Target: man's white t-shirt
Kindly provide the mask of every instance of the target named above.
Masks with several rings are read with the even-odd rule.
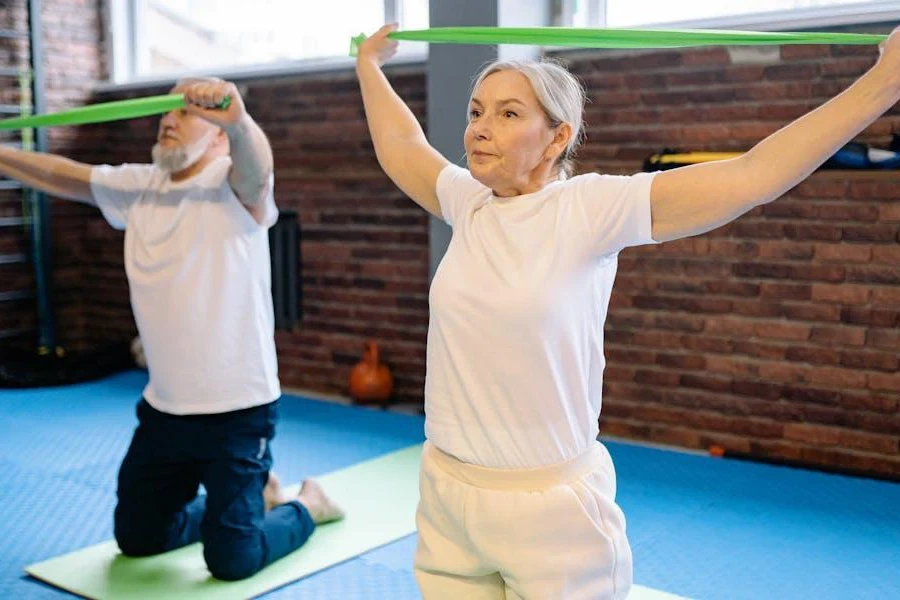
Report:
[[[221,413],[269,403],[280,396],[275,345],[268,230],[277,219],[271,180],[263,225],[256,222],[236,196],[227,181],[232,159],[224,156],[207,165],[199,174],[185,181],[173,182],[167,173],[152,165],[97,166],[91,170],[91,193],[107,221],[116,229],[125,230],[124,253],[132,307],[147,359],[150,378],[144,392],[145,400],[158,410],[176,415]]]
[[[620,249],[652,242],[650,189],[654,173],[619,176],[589,174],[554,182],[537,192],[510,198],[496,197],[466,170],[450,164],[438,176],[437,193],[444,219],[453,229],[449,246],[431,285],[425,392],[426,436],[437,448],[465,462],[488,467],[525,469],[563,462],[589,449],[597,438],[604,366],[603,331]]]

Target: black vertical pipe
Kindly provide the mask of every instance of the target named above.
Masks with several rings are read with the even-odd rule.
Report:
[[[56,335],[52,303],[50,298],[51,256],[51,236],[49,224],[49,206],[45,194],[36,190],[29,190],[29,198],[31,202],[32,258],[36,282],[36,295],[38,315],[38,348],[41,353],[56,351]],[[29,0],[28,7],[30,62],[32,72],[31,83],[33,114],[42,114],[46,112],[46,106],[40,0]],[[38,128],[35,132],[35,151],[47,152],[47,132],[45,128]]]

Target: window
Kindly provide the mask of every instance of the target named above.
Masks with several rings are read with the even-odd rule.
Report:
[[[680,0],[676,2],[668,0],[552,0],[554,21],[560,25],[583,27],[644,27],[649,26],[670,27],[725,28],[769,30],[784,30],[879,22],[896,21],[900,15],[900,2],[891,2],[867,0],[732,0],[728,2],[714,3],[707,0]]]
[[[114,81],[123,82],[139,79],[172,77],[189,73],[251,71],[296,65],[298,61],[319,62],[348,57],[350,38],[362,32],[370,33],[389,20],[398,20],[404,29],[428,28],[428,0],[255,0],[251,3],[245,0],[112,0],[110,13],[113,35]],[[424,44],[403,44],[400,51],[406,54],[424,54]]]

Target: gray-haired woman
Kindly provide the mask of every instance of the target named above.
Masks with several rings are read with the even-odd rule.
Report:
[[[632,584],[632,559],[621,511],[615,502],[615,472],[607,450],[597,441],[603,367],[603,328],[620,250],[627,247],[673,240],[706,232],[784,194],[900,98],[900,35],[892,35],[876,65],[841,95],[767,138],[739,158],[661,172],[621,176],[585,174],[570,178],[570,161],[581,135],[584,96],[580,84],[563,68],[548,62],[500,62],[487,66],[475,83],[464,140],[468,170],[453,165],[431,147],[413,114],[392,89],[380,67],[397,49],[385,26],[360,46],[356,68],[376,156],[385,172],[415,202],[453,227],[452,239],[432,282],[425,385],[426,443],[422,462],[415,573],[424,598],[555,598],[578,599],[625,598]]]

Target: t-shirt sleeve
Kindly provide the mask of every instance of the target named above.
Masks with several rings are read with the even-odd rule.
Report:
[[[480,195],[485,194],[487,188],[475,179],[468,170],[453,164],[449,164],[439,172],[436,187],[436,192],[440,205],[443,220],[452,227],[454,226],[474,202],[478,201]]]
[[[265,210],[262,222],[262,226],[269,229],[278,221],[279,211],[276,205],[274,195],[274,174],[270,174],[268,182],[268,187],[265,199],[264,198]]]
[[[612,255],[627,247],[657,243],[652,237],[652,222],[650,198],[650,190],[655,173],[640,173],[627,176],[593,174],[583,176],[577,196],[577,200],[580,204],[579,211],[586,219],[591,238],[590,243],[596,255]]]
[[[126,228],[129,212],[132,206],[149,187],[155,169],[152,165],[125,164],[117,166],[103,165],[92,167],[90,185],[93,198],[104,217],[113,228],[121,230]]]

